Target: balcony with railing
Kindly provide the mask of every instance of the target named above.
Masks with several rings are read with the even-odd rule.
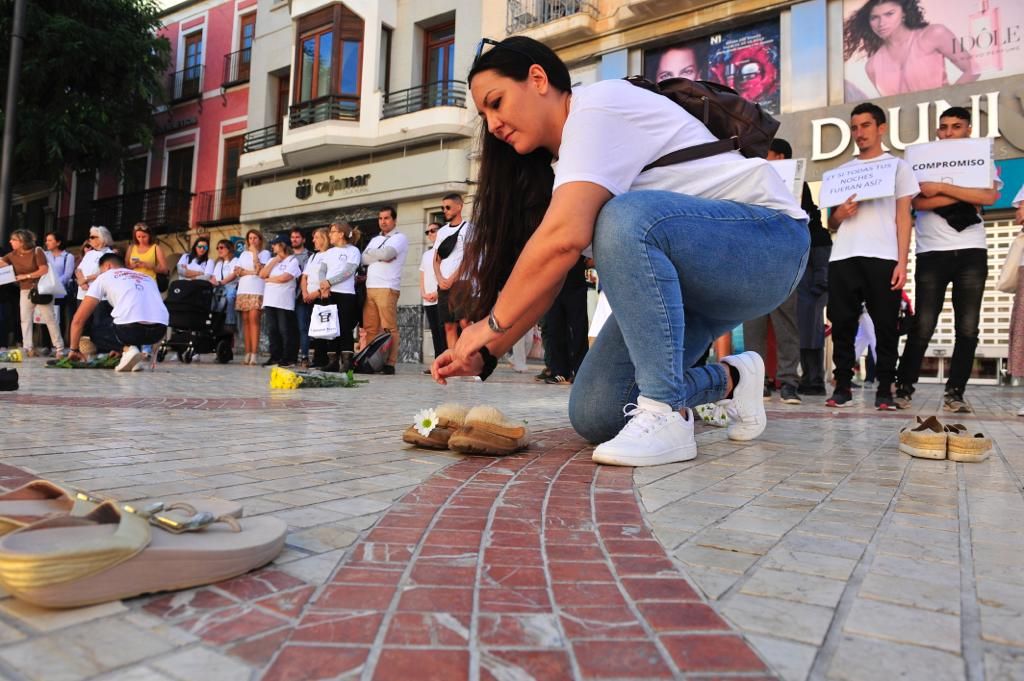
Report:
[[[282,144],[282,124],[275,125],[246,132],[243,144],[243,153],[250,153]]]
[[[538,29],[537,34],[547,39],[553,39],[557,45],[560,41],[594,35],[599,14],[596,0],[508,0],[506,20],[506,29],[509,34],[530,31],[531,37],[537,37],[531,29]]]
[[[251,48],[246,48],[225,55],[221,88],[224,89],[249,82],[250,78],[252,50]]]
[[[194,204],[196,223],[205,227],[234,224],[238,223],[241,204],[241,185],[237,183],[233,187],[198,193],[195,197]]]
[[[205,65],[194,65],[168,75],[168,92],[170,104],[175,104],[201,98]]]
[[[289,107],[289,130],[316,123],[327,121],[358,121],[360,113],[359,108],[359,98],[354,96],[332,95],[328,95],[315,99],[295,104]]]
[[[90,225],[103,225],[109,229],[116,241],[130,239],[133,226],[138,222],[145,222],[157,235],[185,231],[189,229],[192,198],[192,193],[169,187],[159,187],[143,191],[94,200],[87,209],[70,216],[63,216],[58,219],[58,229],[64,228],[66,237],[74,244],[81,243],[87,237]]]
[[[381,118],[385,119],[438,107],[466,107],[467,90],[465,81],[451,81],[438,81],[403,90],[387,93],[383,100]]]

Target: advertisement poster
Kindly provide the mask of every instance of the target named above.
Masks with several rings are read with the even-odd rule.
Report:
[[[708,80],[731,87],[746,98],[759,104],[769,113],[776,114],[780,112],[779,25],[777,19],[754,25],[731,30],[653,50],[647,50],[645,54],[645,77],[655,82],[674,77],[684,77],[693,80]]]
[[[844,0],[844,51],[845,99],[850,103],[878,97],[910,93],[970,82],[1024,73],[1024,2],[1017,0]]]

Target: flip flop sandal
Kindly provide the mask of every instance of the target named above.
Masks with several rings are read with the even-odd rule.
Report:
[[[236,518],[201,512],[184,522],[158,513],[148,517],[125,511],[114,501],[106,501],[84,517],[64,516],[42,520],[0,538],[0,585],[17,598],[41,607],[68,608],[124,599],[150,593],[196,587],[237,576],[272,561],[283,549],[287,524],[274,517]]]
[[[913,426],[907,426],[901,429],[899,435],[899,450],[913,457],[931,459],[945,459],[947,455],[947,441],[948,435],[947,428],[934,416],[923,419],[918,415]]]
[[[7,493],[0,494],[0,536],[47,518],[66,515],[84,516],[106,500],[84,492],[65,489],[47,480],[35,480]],[[157,501],[123,503],[126,510],[146,517],[158,513],[184,521],[202,510],[217,516],[241,517],[243,511],[238,502],[199,497],[176,500],[170,503]]]
[[[948,458],[954,461],[972,463],[984,461],[991,454],[992,448],[991,439],[981,433],[969,434],[966,427],[961,424],[951,425],[948,440]]]
[[[403,441],[418,447],[443,450],[448,448],[449,439],[454,432],[463,426],[468,410],[464,405],[448,403],[431,410],[424,410],[416,414],[415,423],[403,432]]]
[[[525,422],[517,422],[508,420],[501,411],[493,407],[485,406],[473,407],[467,414],[464,425],[451,436],[448,442],[449,449],[464,453],[495,456],[504,456],[527,448],[529,444],[529,430]]]

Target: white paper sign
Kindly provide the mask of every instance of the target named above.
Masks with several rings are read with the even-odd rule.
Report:
[[[786,159],[770,161],[770,165],[780,176],[793,195],[798,200],[802,198],[803,185],[806,171],[806,159],[801,158],[799,159]]]
[[[7,265],[9,266],[0,266],[0,285],[15,283],[16,280],[13,266]]]
[[[880,161],[857,163],[823,173],[819,205],[823,207],[832,207],[840,205],[852,195],[856,195],[856,202],[894,196],[895,192],[895,177],[898,159],[893,158]]]
[[[966,188],[992,188],[994,179],[993,147],[991,138],[943,140],[908,146],[905,152],[905,159],[911,166],[919,182],[942,182]]]

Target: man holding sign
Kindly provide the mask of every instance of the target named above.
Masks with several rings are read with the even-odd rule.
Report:
[[[979,319],[987,275],[986,232],[978,208],[998,201],[1001,181],[991,182],[991,140],[975,140],[965,143],[962,158],[928,160],[920,149],[937,145],[953,147],[948,141],[968,139],[971,132],[971,114],[963,107],[951,107],[940,115],[937,137],[939,142],[909,148],[907,154],[920,184],[921,194],[912,201],[917,212],[915,226],[916,242],[915,295],[916,316],[900,361],[897,379],[896,403],[899,408],[909,408],[926,350],[934,332],[943,304],[946,289],[951,283],[955,330],[955,341],[949,375],[945,387],[944,410],[956,413],[970,413],[971,409],[963,397],[971,372],[979,336]],[[933,166],[962,167],[979,171],[980,181],[965,177],[961,182],[975,184],[972,188],[946,182],[944,176],[952,171],[937,169]],[[969,147],[981,147],[979,154]],[[927,181],[941,178],[945,181]]]
[[[851,385],[856,360],[854,345],[861,305],[865,304],[875,326],[878,386],[875,399],[875,407],[881,410],[896,409],[892,391],[898,354],[897,324],[902,290],[905,283],[911,230],[911,199],[920,190],[909,164],[882,151],[882,141],[887,129],[885,112],[875,104],[865,102],[854,108],[851,115],[851,128],[860,156],[832,172],[833,182],[826,174],[821,190],[823,196],[834,195],[844,186],[854,191],[829,213],[829,229],[837,232],[831,255],[828,276],[829,292],[828,315],[832,322],[832,329],[835,390],[827,405],[833,407],[847,406],[852,399]],[[864,193],[859,201],[857,190]],[[823,197],[822,205],[830,205]]]

